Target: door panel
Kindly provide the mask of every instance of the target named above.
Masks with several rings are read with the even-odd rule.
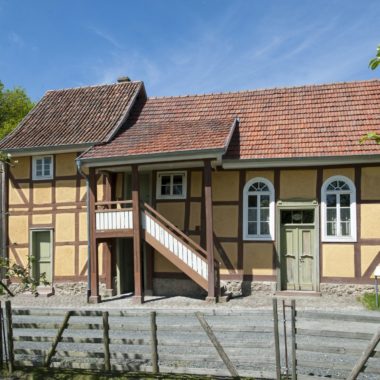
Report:
[[[315,261],[315,232],[314,225],[310,224],[302,224],[302,220],[292,216],[304,215],[308,216],[308,213],[303,210],[286,210],[281,219],[284,224],[281,227],[280,232],[281,268],[282,288],[289,290],[313,290],[313,277]],[[306,210],[310,213],[311,210]]]
[[[46,277],[47,281],[52,282],[52,259],[51,255],[52,251],[51,246],[51,231],[32,231],[32,255],[34,256],[34,260],[33,269],[34,277],[39,278],[42,273],[46,273]]]

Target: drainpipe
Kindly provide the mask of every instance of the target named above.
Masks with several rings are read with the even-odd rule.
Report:
[[[89,301],[90,294],[91,274],[90,267],[91,263],[90,246],[90,228],[89,207],[89,176],[85,174],[82,170],[81,166],[81,162],[78,160],[76,161],[78,173],[86,180],[86,199],[87,221],[87,230],[88,244],[87,255],[88,259],[87,264],[88,268],[87,273],[88,273],[87,278],[87,301]]]

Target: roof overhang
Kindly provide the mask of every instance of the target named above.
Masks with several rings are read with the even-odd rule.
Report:
[[[13,157],[17,157],[29,155],[34,155],[55,154],[64,153],[79,152],[83,152],[94,145],[94,143],[86,143],[82,144],[58,145],[50,146],[32,147],[5,149],[2,150],[3,152],[8,153]]]
[[[260,168],[296,167],[320,166],[341,165],[380,163],[380,155],[369,154],[367,155],[335,156],[307,157],[282,158],[270,159],[223,159],[222,166],[225,169],[237,169]]]

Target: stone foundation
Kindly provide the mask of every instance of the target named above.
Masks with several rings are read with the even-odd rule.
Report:
[[[175,296],[196,297],[198,298],[207,296],[207,292],[191,280],[185,279],[153,278],[153,291],[154,295],[159,296]]]
[[[375,292],[374,285],[360,284],[355,284],[335,283],[320,283],[320,290],[322,294],[331,294],[344,296],[349,295],[362,295],[366,292]]]
[[[230,293],[233,297],[242,296],[247,296],[252,294],[256,291],[262,291],[272,293],[276,290],[276,282],[268,282],[244,281],[230,280],[232,281],[221,280],[221,285],[226,293]]]

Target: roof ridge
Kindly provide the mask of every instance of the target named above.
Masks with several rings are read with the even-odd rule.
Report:
[[[103,87],[110,86],[123,85],[132,83],[135,84],[143,83],[144,82],[140,80],[136,80],[134,81],[122,82],[110,83],[98,84],[92,85],[88,85],[73,87],[46,90],[45,94],[52,92],[66,91],[83,89],[92,88]]]
[[[179,98],[202,97],[217,95],[241,94],[250,93],[263,92],[267,92],[277,90],[289,90],[307,88],[323,87],[336,85],[355,84],[359,84],[375,82],[380,82],[380,79],[374,78],[373,79],[350,81],[333,82],[317,84],[313,84],[293,86],[275,87],[261,88],[246,90],[230,91],[192,94],[177,95],[167,96],[156,96],[148,97],[148,100],[168,99]]]

